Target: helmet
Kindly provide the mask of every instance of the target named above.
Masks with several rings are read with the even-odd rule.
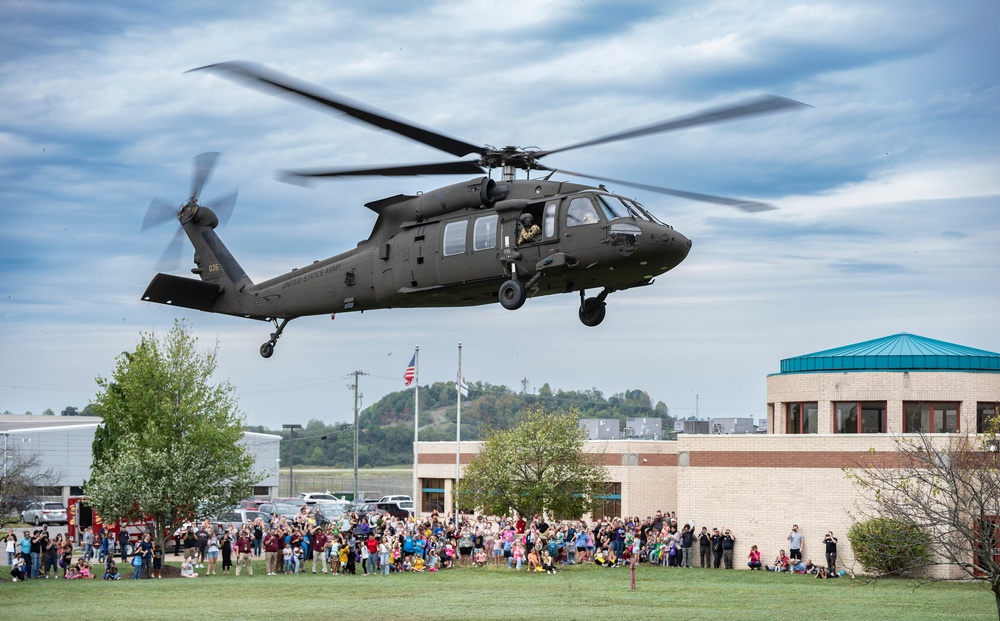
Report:
[[[531,226],[533,223],[533,216],[529,213],[525,213],[520,216],[521,223],[525,226]]]

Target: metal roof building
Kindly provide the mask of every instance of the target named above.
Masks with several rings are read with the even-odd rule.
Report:
[[[83,483],[90,475],[92,459],[92,446],[96,430],[102,419],[98,417],[80,417],[9,415],[0,415],[0,468],[14,451],[30,452],[38,456],[41,471],[51,470],[57,478],[54,489],[41,490],[44,495],[54,497],[61,496],[64,502],[69,496],[81,495]],[[248,432],[244,432],[243,442],[255,460],[254,470],[265,473],[265,478],[256,485],[253,491],[254,495],[271,496],[276,495],[278,484],[278,451],[280,436]]]
[[[779,373],[767,377],[768,429],[773,434],[882,433],[955,433],[967,430],[981,430],[997,412],[1000,399],[1000,354],[911,334],[902,333],[781,360]]]
[[[910,334],[902,333],[786,359],[780,362],[781,373],[800,373],[805,372],[895,370],[918,371],[923,370],[946,371],[977,371],[1000,372],[1000,354]]]

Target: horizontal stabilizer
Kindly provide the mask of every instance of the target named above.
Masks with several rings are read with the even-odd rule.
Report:
[[[141,300],[211,312],[218,297],[222,292],[222,288],[218,285],[194,279],[160,273],[153,278],[143,295]]]

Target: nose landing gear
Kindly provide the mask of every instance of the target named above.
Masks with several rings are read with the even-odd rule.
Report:
[[[261,345],[260,350],[260,355],[266,359],[272,356],[274,348],[286,325],[290,319],[286,318],[282,319],[279,325],[277,318],[273,318],[272,321],[276,327],[276,331],[270,334],[270,339]]]

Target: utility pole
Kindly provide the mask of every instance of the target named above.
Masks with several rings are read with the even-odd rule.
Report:
[[[303,428],[301,424],[283,424],[282,427],[289,430],[289,462],[290,466],[289,489],[289,496],[294,496],[294,471],[293,448],[294,448],[293,439],[294,430]]]
[[[359,388],[359,376],[367,374],[361,371],[353,371],[354,381],[352,387],[354,391],[354,439],[353,446],[354,450],[353,467],[354,472],[353,489],[354,503],[362,499],[358,498],[359,485],[358,470],[359,435],[358,418]]]

